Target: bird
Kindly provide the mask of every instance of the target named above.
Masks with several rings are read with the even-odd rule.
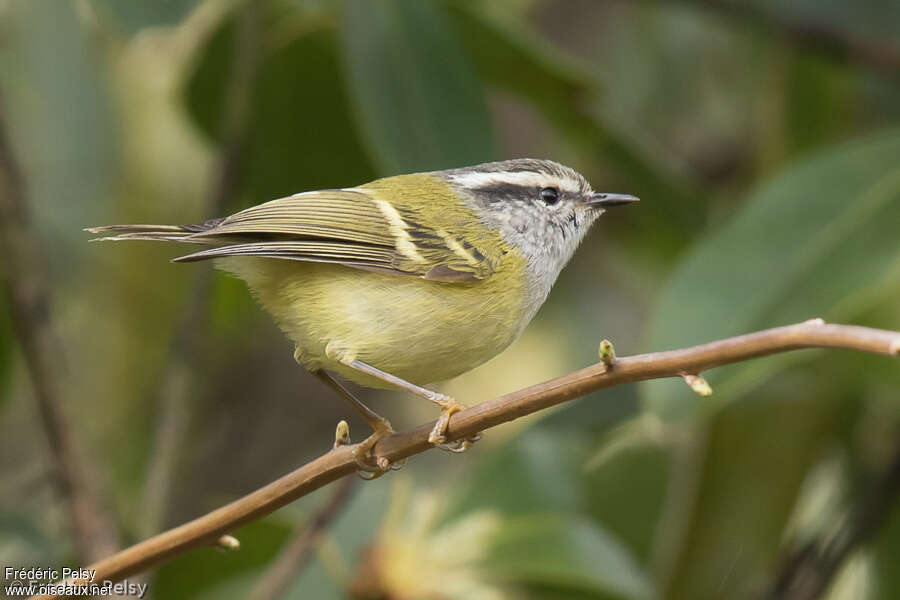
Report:
[[[541,307],[560,273],[594,223],[607,208],[637,202],[637,196],[594,191],[584,175],[552,160],[522,158],[428,172],[394,175],[353,187],[303,192],[250,207],[231,215],[191,225],[115,225],[87,228],[99,241],[148,240],[193,244],[204,248],[173,259],[176,263],[213,260],[216,267],[244,280],[253,296],[295,346],[294,359],[348,402],[371,426],[373,433],[356,448],[359,463],[371,464],[374,443],[393,432],[390,421],[371,410],[334,376],[371,388],[398,388],[436,403],[441,412],[427,439],[454,451],[465,450],[475,438],[447,443],[450,418],[465,405],[426,386],[461,375],[499,354],[519,336]]]

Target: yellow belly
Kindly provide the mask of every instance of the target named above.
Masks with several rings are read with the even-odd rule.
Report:
[[[257,299],[274,317],[279,326],[296,345],[298,360],[309,370],[326,369],[367,387],[391,387],[381,381],[349,368],[336,359],[335,353],[357,359],[419,385],[449,379],[467,371],[497,355],[515,339],[527,323],[528,316],[522,308],[524,293],[522,282],[508,277],[501,271],[483,281],[467,283],[448,283],[372,272],[339,265],[259,258],[237,257],[217,260],[218,266],[244,279]]]

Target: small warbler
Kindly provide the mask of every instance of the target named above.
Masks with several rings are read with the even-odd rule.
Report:
[[[420,386],[458,376],[495,356],[517,338],[545,300],[555,280],[594,221],[609,207],[638,201],[635,196],[594,192],[584,177],[572,169],[548,160],[518,159],[454,169],[389,177],[351,188],[305,192],[255,206],[232,215],[193,225],[117,225],[87,229],[107,240],[158,240],[198,244],[211,247],[173,260],[180,263],[215,258],[218,267],[244,279],[254,296],[295,344],[295,359],[349,402],[375,430],[357,449],[365,459],[377,440],[392,431],[390,423],[360,402],[326,371],[368,387],[404,389],[438,404],[442,412],[428,439],[433,444],[445,443],[450,416],[463,407],[454,399]],[[454,450],[466,449],[466,442],[458,442]]]

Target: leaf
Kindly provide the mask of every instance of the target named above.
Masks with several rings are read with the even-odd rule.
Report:
[[[807,54],[793,55],[789,62],[790,74],[787,80],[787,91],[785,120],[787,129],[786,136],[792,153],[818,147],[831,140],[840,139],[844,132],[853,132],[853,124],[846,119],[844,112],[848,102],[852,102],[850,95],[853,72],[821,57]]]
[[[435,2],[411,2],[400,0],[388,0],[379,3],[363,2],[345,2],[345,16],[342,34],[344,64],[358,122],[365,133],[370,153],[383,173],[435,170],[489,161],[494,155],[491,126],[483,87],[470,64],[441,5]]]
[[[337,519],[328,529],[326,538],[307,566],[284,593],[282,598],[301,600],[312,598],[319,600],[328,600],[332,598],[346,598],[346,581],[336,575],[336,568],[345,566],[350,569],[357,568],[381,527],[391,499],[391,485],[397,485],[397,480],[392,483],[386,479],[375,485],[359,485],[353,497]],[[329,486],[308,497],[303,498],[295,504],[305,504],[309,514],[319,510],[331,492]]]
[[[7,386],[12,359],[13,334],[6,304],[5,298],[0,298],[0,392],[4,392]],[[4,404],[9,395],[5,393],[0,393],[0,408]]]
[[[894,502],[893,509],[888,512],[885,524],[874,540],[874,561],[876,569],[875,577],[877,590],[882,598],[900,597],[900,574],[897,570],[896,565],[897,556],[900,556],[900,503]]]
[[[40,565],[44,566],[58,564],[63,558],[60,554],[59,541],[49,538],[45,532],[33,521],[24,515],[11,512],[1,512],[0,517],[0,563],[9,566],[21,567],[35,565]]]
[[[864,10],[860,10],[861,6],[840,2],[821,2],[817,0],[797,0],[787,3],[776,0],[754,0],[746,4],[754,5],[764,19],[768,14],[774,22],[782,22],[796,26],[805,26],[814,31],[820,28],[829,33],[855,41],[889,45],[900,41],[900,10],[895,2],[866,2]],[[822,44],[824,49],[828,49],[827,44]],[[754,11],[753,7],[747,10]]]
[[[92,5],[99,15],[111,17],[116,25],[122,28],[127,34],[131,35],[146,27],[172,25],[179,23],[199,4],[199,0],[157,0],[149,2],[145,0],[91,0]]]
[[[96,50],[95,41],[80,21],[75,3],[47,0],[7,3],[2,19],[3,43],[0,52],[0,87],[3,91],[4,119],[10,126],[10,140],[27,183],[28,204],[36,227],[52,240],[57,250],[51,265],[61,278],[70,275],[75,258],[85,251],[83,228],[98,221],[100,206],[96,199],[111,196],[117,153],[114,142],[114,109],[107,93],[106,64]]]
[[[540,36],[512,18],[506,18],[478,3],[464,2],[447,2],[465,45],[486,82],[528,101],[552,125],[589,160],[609,165],[610,169],[627,180],[628,191],[653,202],[642,206],[642,215],[635,218],[653,218],[647,225],[661,242],[673,247],[686,240],[692,218],[701,205],[700,198],[659,164],[644,153],[625,135],[619,135],[612,125],[598,122],[585,107],[588,101],[600,95],[600,86],[586,71],[542,41]]]
[[[671,461],[667,447],[672,445],[671,435],[651,415],[646,414],[621,426],[605,437],[598,450],[586,464],[585,487],[591,516],[615,535],[644,563],[649,561],[664,506]]]
[[[505,515],[529,513],[537,511],[569,511],[578,509],[583,496],[579,469],[586,440],[585,435],[574,430],[556,430],[536,426],[522,432],[503,447],[489,454],[455,489],[454,498],[442,516],[445,522],[472,510],[494,509]]]
[[[245,172],[243,187],[253,204],[305,190],[351,186],[374,179],[374,171],[354,127],[337,53],[336,31],[328,22],[293,5],[280,5],[267,14],[261,31],[262,55],[254,85]],[[209,39],[200,53],[196,67],[186,85],[186,103],[192,117],[207,135],[220,143],[226,91],[233,62],[235,25],[233,15]]]
[[[833,444],[833,431],[847,416],[846,399],[853,397],[848,391],[832,389],[834,384],[816,376],[816,369],[792,371],[788,376],[769,381],[754,402],[732,403],[713,417],[705,436],[696,431],[692,441],[699,446],[698,459],[683,461],[673,470],[670,494],[681,499],[670,503],[657,536],[671,546],[655,554],[656,563],[666,574],[667,588],[661,592],[670,598],[758,598],[776,572],[779,556],[785,544],[785,528],[810,469]]]
[[[587,519],[571,516],[538,514],[518,517],[506,521],[495,539],[490,557],[486,561],[486,567],[518,584],[528,583],[546,586],[565,587],[598,593],[612,594],[617,598],[652,598],[656,596],[651,583],[622,545],[614,538]]]
[[[234,578],[239,578],[249,572],[257,571],[272,560],[290,533],[291,528],[270,518],[247,524],[233,534],[241,543],[240,550],[223,552],[212,548],[201,548],[174,559],[161,567],[155,580],[151,586],[156,598],[196,598],[204,591],[224,585],[224,581]]]
[[[754,193],[733,221],[703,238],[677,269],[660,297],[649,328],[649,350],[666,350],[816,317],[837,321],[850,321],[875,303],[897,293],[900,270],[900,165],[900,131],[895,131],[843,145],[789,168]],[[714,371],[707,376],[719,401],[734,398],[749,385],[756,385],[789,362],[809,359],[811,353],[780,355]],[[681,381],[654,381],[643,384],[644,405],[668,419],[692,413],[703,405]]]

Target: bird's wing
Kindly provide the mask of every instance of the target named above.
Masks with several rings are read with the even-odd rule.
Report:
[[[488,278],[496,267],[485,255],[466,240],[459,239],[442,230],[425,227],[410,214],[405,214],[370,191],[356,188],[310,192],[276,200],[252,207],[220,220],[208,222],[204,229],[178,240],[215,246],[174,260],[191,261],[234,256],[253,256],[304,261],[340,263],[348,266],[444,281],[473,281]]]

